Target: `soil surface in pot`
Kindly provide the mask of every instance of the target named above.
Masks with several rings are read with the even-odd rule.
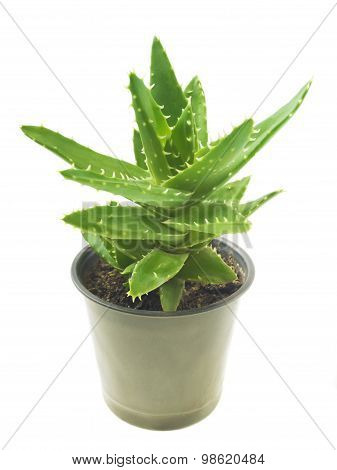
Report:
[[[161,311],[161,307],[158,289],[143,296],[141,300],[137,299],[134,303],[131,298],[127,296],[128,286],[126,285],[127,277],[123,275],[117,270],[98,258],[97,263],[92,266],[91,270],[87,272],[83,279],[85,287],[92,293],[98,297],[108,302],[130,308],[144,310]],[[203,307],[219,301],[231,295],[241,287],[244,279],[244,274],[239,264],[234,257],[232,252],[227,251],[226,246],[216,241],[212,243],[225,261],[232,267],[237,274],[238,279],[233,282],[225,284],[210,285],[203,285],[197,282],[186,282],[184,293],[177,310],[186,310]]]

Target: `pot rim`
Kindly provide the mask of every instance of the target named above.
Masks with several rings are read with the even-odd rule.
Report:
[[[195,308],[187,310],[173,311],[168,312],[160,311],[133,309],[133,308],[121,306],[104,300],[98,297],[88,290],[81,281],[79,273],[80,269],[91,256],[97,256],[93,251],[89,245],[85,246],[77,255],[74,260],[71,267],[71,277],[76,287],[86,298],[111,310],[115,310],[130,315],[136,315],[140,316],[165,318],[180,317],[191,315],[199,315],[216,309],[220,307],[231,303],[243,295],[250,288],[255,276],[255,271],[253,261],[246,251],[233,242],[228,240],[224,236],[216,238],[234,251],[235,256],[245,273],[245,279],[241,287],[231,295],[217,302],[215,302],[204,307]]]

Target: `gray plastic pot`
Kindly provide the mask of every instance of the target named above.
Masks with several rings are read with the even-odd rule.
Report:
[[[205,308],[168,313],[160,311],[142,311],[123,307],[103,301],[86,289],[83,283],[83,276],[98,258],[89,247],[84,248],[76,257],[72,266],[72,277],[76,286],[86,298],[94,345],[102,383],[104,399],[111,410],[120,418],[136,426],[159,430],[167,430],[181,428],[197,422],[206,417],[218,403],[221,393],[225,360],[231,337],[233,322],[238,300],[251,284],[254,276],[254,269],[251,259],[242,249],[226,240],[220,239],[228,251],[232,253],[240,265],[244,275],[244,281],[242,287],[230,296]]]

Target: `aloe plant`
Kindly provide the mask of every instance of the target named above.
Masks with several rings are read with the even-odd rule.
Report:
[[[214,238],[226,233],[244,232],[250,228],[249,216],[262,205],[281,191],[274,191],[254,201],[241,202],[250,178],[229,181],[296,112],[310,88],[310,81],[284,106],[274,114],[258,124],[254,124],[252,119],[247,119],[228,134],[214,142],[209,142],[208,136],[205,97],[199,78],[195,76],[184,89],[180,86],[166,53],[159,40],[155,38],[152,45],[150,86],[146,85],[135,73],[131,73],[129,85],[137,126],[133,134],[135,165],[98,153],[44,127],[23,126],[22,130],[31,139],[55,153],[73,167],[60,172],[65,178],[127,199],[135,204],[127,206],[114,202],[75,212],[63,217],[65,222],[81,230],[85,239],[95,252],[107,263],[124,274],[129,286],[128,294],[134,300],[158,288],[163,311],[175,311],[179,305],[186,281],[217,284],[231,282],[237,278],[236,274],[210,245]]]

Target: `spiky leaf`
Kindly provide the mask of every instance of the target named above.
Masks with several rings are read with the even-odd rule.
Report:
[[[179,206],[187,202],[190,198],[190,194],[182,191],[155,185],[145,181],[124,180],[116,178],[107,178],[104,176],[98,175],[88,171],[70,169],[60,172],[65,178],[91,187],[100,190],[124,197],[134,202],[148,204],[160,207],[174,207]]]
[[[146,163],[155,182],[160,182],[168,178],[170,173],[168,163],[167,163],[163,148],[171,132],[163,115],[160,108],[153,98],[150,91],[145,86],[142,80],[137,77],[134,73],[131,73],[129,87],[132,94],[132,102],[146,158]]]
[[[211,148],[216,146],[225,136],[223,136],[222,139],[218,139],[218,140],[207,145],[198,150],[195,154],[195,158],[196,160],[200,160],[203,156],[207,155]]]
[[[167,117],[167,121],[170,126],[174,126],[186,105],[187,105],[187,101],[181,88],[176,78],[175,74],[164,49],[159,39],[155,37],[152,44],[151,63],[151,91],[154,98],[159,105],[163,107],[163,114]]]
[[[294,114],[298,109],[302,103],[311,85],[311,80],[284,106],[271,116],[254,127],[249,140],[242,150],[233,158],[229,162],[223,177],[223,182],[225,182],[241,169],[269,140]],[[207,158],[210,152],[205,154],[205,150],[203,148],[196,156],[197,160],[199,158],[200,162]],[[172,178],[169,183],[174,182]]]
[[[94,173],[106,175],[106,177],[127,178],[143,179],[149,177],[149,173],[141,168],[119,159],[101,154],[79,144],[78,143],[51,130],[40,126],[22,126],[22,131],[31,139],[59,156],[68,163],[79,169],[87,169]]]
[[[250,223],[233,207],[223,204],[219,205],[203,203],[198,205],[191,206],[182,210],[179,216],[166,220],[165,224],[175,228],[178,230],[190,230],[218,235],[225,233],[237,233],[247,231],[250,227]]]
[[[129,266],[134,263],[134,260],[130,257],[124,252],[120,251],[115,245],[115,250],[116,258],[118,265],[120,269],[124,270]]]
[[[308,82],[295,96],[295,97],[271,116],[254,127],[250,140],[247,144],[238,158],[231,161],[228,170],[232,175],[240,171],[243,166],[247,164],[256,153],[272,138],[294,114],[302,103],[310,87],[311,82]]]
[[[157,249],[152,250],[152,251],[136,264],[129,282],[130,288],[129,294],[134,298],[139,297],[157,288],[175,276],[181,269],[189,254],[173,254]]]
[[[200,198],[215,190],[217,186],[224,182],[233,175],[228,170],[228,166],[237,159],[248,140],[252,130],[252,120],[247,120],[241,125],[233,130],[229,135],[224,138],[201,159],[194,162],[194,164],[164,183],[166,187],[182,189],[189,191],[193,191],[193,198],[196,199]]]
[[[130,240],[126,239],[122,240],[118,239],[120,240],[115,240],[114,244],[119,251],[125,253],[126,255],[134,260],[138,260],[144,256],[155,247],[156,242],[152,241],[140,240]]]
[[[176,311],[181,299],[184,289],[185,284],[184,280],[179,278],[177,275],[165,283],[160,286],[160,298],[161,304],[163,311]]]
[[[226,134],[223,135],[223,136],[216,139],[211,142],[197,151],[195,154],[195,159],[199,160],[200,159],[210,151],[213,147],[217,146],[220,142],[222,140],[228,135]]]
[[[248,202],[243,204],[240,204],[238,208],[239,212],[245,217],[248,217],[259,208],[268,201],[277,195],[282,192],[282,190],[278,190],[267,194],[253,201]]]
[[[166,225],[161,223],[155,218],[148,215],[139,213],[137,217],[128,215],[129,211],[125,216],[114,216],[114,207],[108,206],[97,206],[92,208],[74,212],[65,216],[63,220],[67,223],[77,228],[80,228],[82,232],[97,234],[108,239],[141,240],[149,241],[153,240],[174,241],[183,240],[185,233],[178,233]],[[141,209],[139,208],[123,207],[119,209]]]
[[[210,247],[208,246],[203,248],[199,251],[191,254],[178,275],[180,277],[185,280],[198,281],[204,284],[217,284],[231,282],[235,280],[237,276],[234,270],[224,262],[224,260]]]
[[[180,157],[177,160],[183,167],[186,162],[190,163],[193,161],[194,149],[194,143],[193,120],[192,109],[190,104],[188,104],[182,113],[172,131],[171,143],[174,153]]]
[[[145,152],[144,154],[143,146],[140,135],[139,130],[138,132],[135,128],[133,134],[133,144],[135,159],[136,159],[137,165],[145,170],[147,170],[146,159]]]
[[[179,244],[187,247],[185,248],[190,248],[194,250],[194,249],[200,245],[205,244],[209,244],[215,237],[215,235],[211,233],[195,231],[196,230],[190,230],[187,235],[185,239]]]
[[[206,202],[220,203],[222,202],[226,204],[235,203],[241,200],[246,190],[250,180],[250,177],[245,177],[245,178],[219,186],[216,190],[211,192],[207,195]]]
[[[131,274],[133,271],[137,263],[138,262],[136,262],[129,264],[122,272],[122,274]]]
[[[64,221],[81,230],[87,241],[101,258],[124,273],[133,299],[158,288],[164,312],[177,309],[186,280],[219,284],[233,281],[237,275],[210,246],[212,239],[224,233],[246,232],[250,226],[247,217],[279,192],[273,192],[256,200],[242,204],[241,200],[250,178],[228,183],[234,174],[240,170],[291,117],[301,104],[310,86],[310,82],[288,103],[271,116],[253,127],[252,119],[247,120],[228,135],[208,143],[205,98],[198,78],[194,77],[183,92],[160,42],[156,37],[153,42],[151,61],[151,85],[150,90],[134,73],[130,74],[130,88],[138,127],[133,136],[134,150],[137,166],[96,152],[44,127],[25,126],[21,129],[29,137],[58,155],[75,168],[61,173],[65,178],[124,197],[138,204],[138,207],[122,207],[115,202],[66,215]]]
[[[118,269],[120,268],[117,260],[114,246],[112,241],[103,237],[96,233],[82,232],[83,237],[95,252],[105,261],[109,264]]]
[[[311,85],[311,81],[308,81],[299,91],[287,104],[282,107],[275,113],[263,121],[257,124],[254,128],[252,139],[247,146],[247,151],[245,152],[249,159],[255,155],[257,151],[261,149],[280,128],[291,118],[301,105]]]
[[[163,147],[171,134],[171,130],[164,116],[160,107],[154,99],[149,88],[147,88],[142,79],[141,79],[134,73],[130,73],[129,78],[130,79],[129,88],[132,95],[132,101],[137,117],[137,108],[140,107],[142,114],[152,125],[152,126]],[[143,120],[140,124],[137,120],[139,128],[143,127]]]
[[[207,122],[207,115],[205,97],[199,78],[196,75],[190,82],[187,86],[185,90],[185,96],[191,98],[191,104],[195,123],[197,132],[197,136],[199,144],[199,147],[205,147],[208,141]]]

